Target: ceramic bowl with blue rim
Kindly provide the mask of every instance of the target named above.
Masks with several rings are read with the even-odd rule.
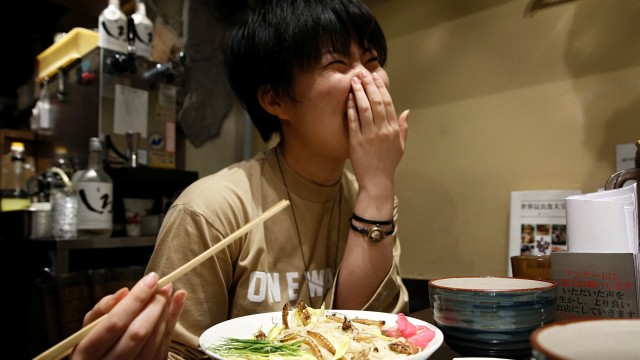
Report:
[[[498,357],[516,359],[531,357],[530,335],[535,329],[554,321],[557,285],[550,281],[505,277],[492,277],[470,276],[442,278],[430,280],[428,285],[430,302],[436,325],[443,333],[446,344],[454,351],[463,356]]]

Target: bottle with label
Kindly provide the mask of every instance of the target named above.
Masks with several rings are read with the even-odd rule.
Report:
[[[128,46],[127,37],[127,18],[121,9],[119,0],[109,0],[109,4],[102,12],[99,17],[98,32],[98,46],[107,49],[122,53],[127,53]]]
[[[154,25],[152,21],[147,16],[145,3],[140,0],[136,0],[136,9],[135,13],[131,15],[134,25],[135,51],[136,55],[142,56],[149,60],[152,60],[152,49]]]
[[[31,203],[29,194],[27,190],[27,160],[25,154],[25,148],[23,143],[14,141],[11,145],[10,152],[3,157],[2,162],[2,183],[0,186],[1,195],[0,206],[0,211],[9,211],[28,209]]]
[[[111,236],[113,228],[113,183],[111,177],[104,171],[102,166],[103,148],[100,139],[96,137],[91,137],[89,145],[89,157],[87,169],[77,173],[73,178],[73,183],[77,196],[77,232],[78,238],[107,238]]]

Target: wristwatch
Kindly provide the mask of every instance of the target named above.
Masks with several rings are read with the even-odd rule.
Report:
[[[379,242],[383,240],[393,233],[395,229],[395,225],[392,221],[391,225],[392,225],[390,229],[384,230],[380,228],[380,224],[374,224],[374,226],[370,228],[360,227],[356,226],[353,222],[353,217],[350,221],[350,228],[366,237],[371,241],[375,243]]]

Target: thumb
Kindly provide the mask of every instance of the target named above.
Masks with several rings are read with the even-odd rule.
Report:
[[[410,110],[406,109],[408,110],[403,111],[400,116],[398,120],[399,127],[401,139],[402,140],[403,148],[404,148],[408,134],[408,123],[410,112]]]

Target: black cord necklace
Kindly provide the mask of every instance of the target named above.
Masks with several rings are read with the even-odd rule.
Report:
[[[310,304],[307,305],[315,308],[311,294],[311,287],[309,286],[309,282],[307,278],[307,273],[309,269],[307,263],[303,248],[299,227],[291,195],[281,166],[280,159],[281,153],[278,146],[276,149],[276,158],[278,167],[287,195],[288,200],[289,200],[298,242],[301,256],[304,268],[303,278],[307,286]],[[335,248],[333,276],[335,277],[335,272],[337,271],[338,263],[338,251],[340,240],[340,231],[342,200],[342,182],[340,182],[338,205],[338,214],[336,244]]]

